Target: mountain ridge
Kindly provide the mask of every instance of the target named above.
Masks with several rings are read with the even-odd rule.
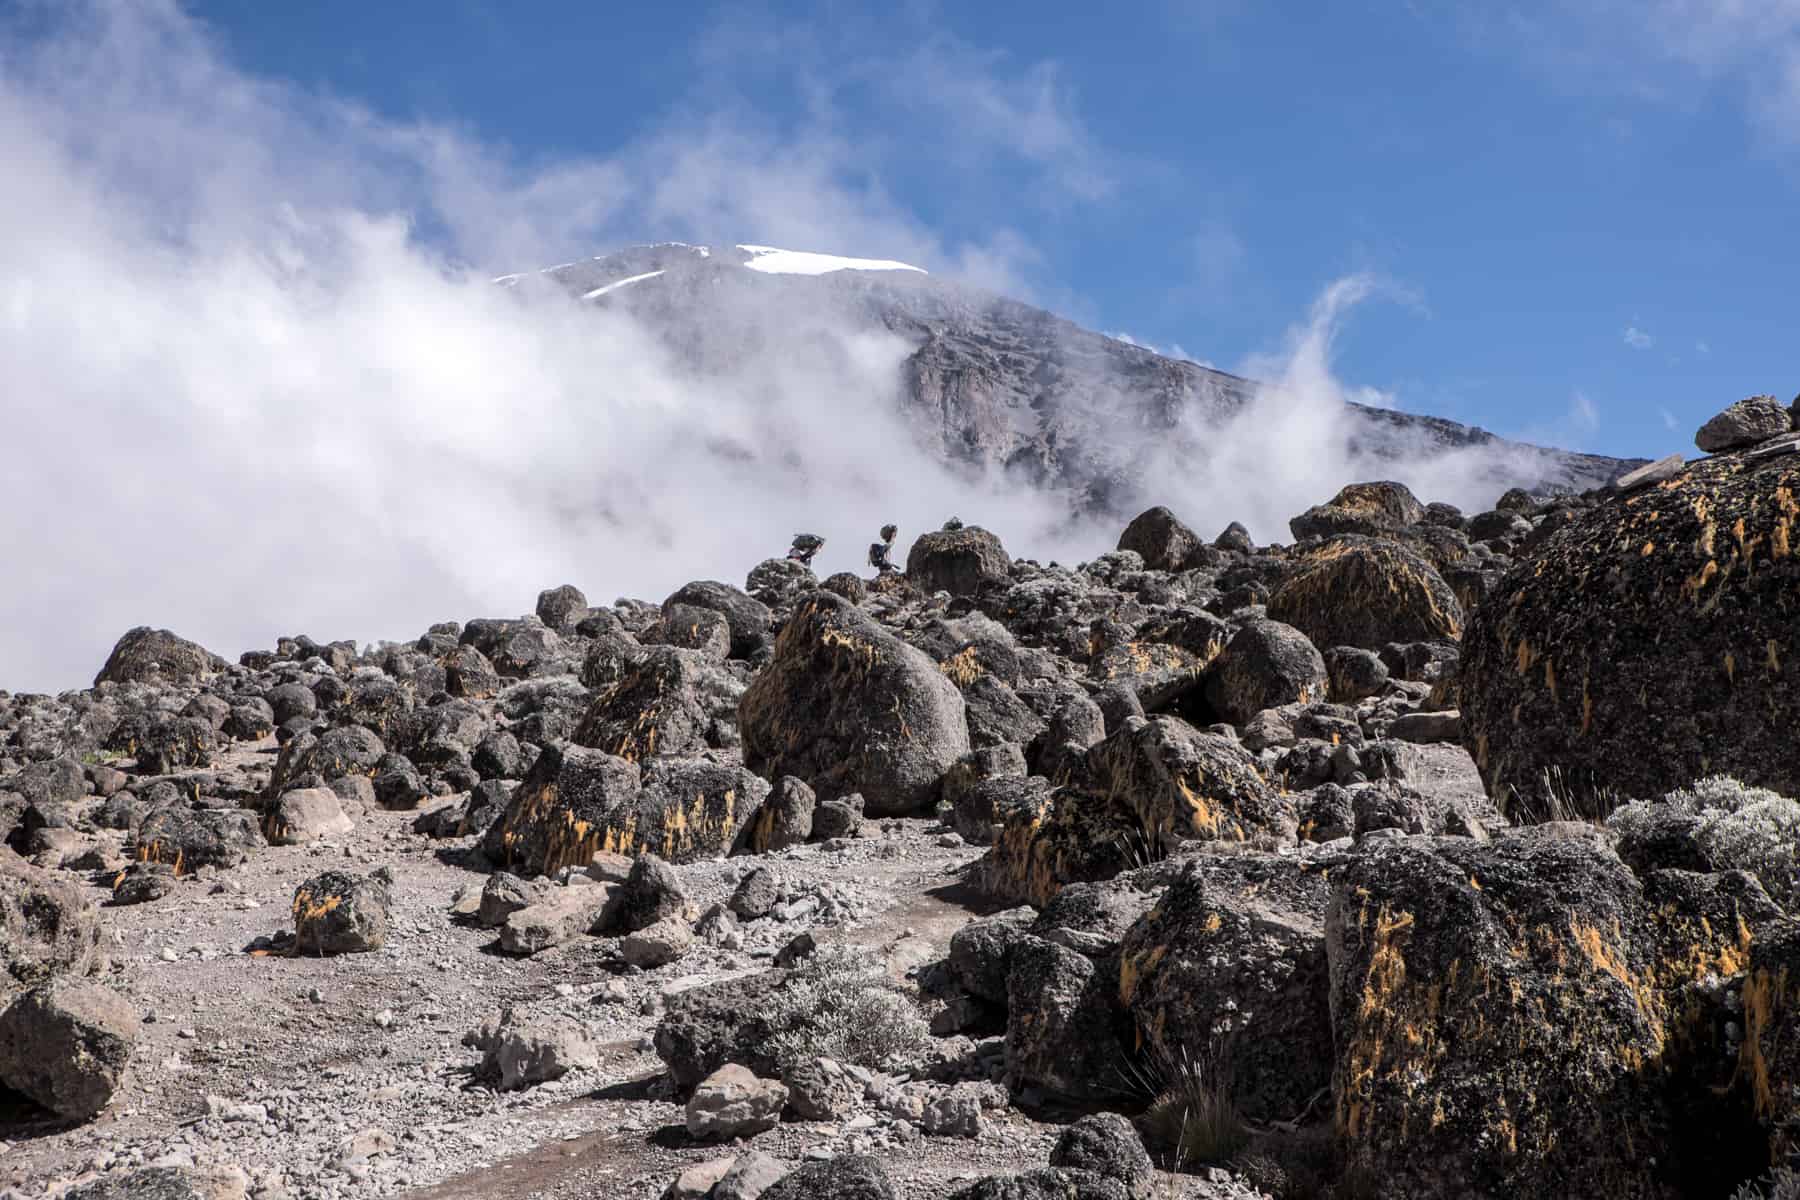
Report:
[[[995,470],[1039,488],[1065,493],[1076,515],[1124,516],[1165,499],[1143,480],[1158,455],[1204,459],[1224,423],[1249,411],[1261,386],[1255,381],[1089,330],[1051,311],[889,260],[847,258],[749,245],[718,248],[674,242],[633,247],[537,272],[499,277],[502,286],[558,288],[584,304],[629,313],[698,373],[730,372],[763,348],[830,353],[815,335],[825,329],[895,335],[907,345],[899,370],[898,414],[915,437],[944,463],[975,472]],[[1515,441],[1451,419],[1346,401],[1351,420],[1342,432],[1342,454],[1370,465],[1437,459],[1455,452],[1471,452],[1470,469],[1498,495],[1513,486],[1539,492],[1578,492],[1603,485],[1648,460],[1589,454]],[[1322,492],[1352,480],[1324,480]]]

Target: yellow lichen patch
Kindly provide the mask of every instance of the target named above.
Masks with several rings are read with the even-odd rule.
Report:
[[[1767,670],[1772,674],[1779,674],[1781,670],[1780,655],[1780,648],[1778,642],[1774,639],[1767,639],[1766,644],[1766,662]]]
[[[1121,956],[1120,969],[1119,998],[1121,1004],[1128,1007],[1132,1002],[1138,988],[1147,977],[1153,973],[1166,955],[1167,947],[1155,946],[1149,950]]]
[[[843,650],[851,670],[866,673],[873,670],[880,660],[880,649],[871,642],[862,642],[845,632],[831,628],[825,628],[819,633],[820,644]]]
[[[1723,666],[1729,682],[1735,682],[1735,671],[1736,665],[1734,656],[1731,651],[1726,651],[1723,658]]]
[[[1220,832],[1221,816],[1216,806],[1204,796],[1194,790],[1185,779],[1178,777],[1173,782],[1185,809],[1190,828],[1195,832],[1217,837]]]
[[[965,688],[976,682],[982,675],[982,669],[977,659],[976,647],[972,645],[940,663],[940,670],[960,688]]]
[[[1646,557],[1654,553],[1655,549],[1655,545],[1654,541],[1646,541],[1643,545],[1640,554]]]
[[[1713,560],[1708,560],[1699,571],[1685,580],[1683,584],[1683,592],[1691,600],[1697,599],[1699,594],[1718,573],[1719,569],[1717,562]]]
[[[1743,989],[1745,1038],[1741,1048],[1737,1071],[1740,1077],[1748,1076],[1755,1112],[1766,1121],[1776,1115],[1776,1103],[1765,1053],[1765,1041],[1776,1034],[1794,1006],[1795,997],[1790,993],[1787,970],[1783,968],[1780,972],[1752,971],[1746,977]]]
[[[1704,557],[1711,558],[1715,552],[1714,546],[1715,542],[1716,527],[1712,521],[1708,520],[1704,524],[1696,541],[1695,548],[1697,553]]]
[[[336,894],[316,899],[311,892],[303,888],[296,892],[292,907],[292,915],[297,924],[306,923],[318,920],[336,910],[341,905],[342,897]]]
[[[1523,675],[1529,670],[1536,660],[1536,653],[1527,641],[1521,638],[1516,651],[1516,669],[1518,674]]]

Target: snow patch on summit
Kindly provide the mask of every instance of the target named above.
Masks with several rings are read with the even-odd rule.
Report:
[[[893,270],[926,273],[921,268],[897,261],[854,258],[754,245],[739,245],[735,248],[750,255],[749,261],[744,264],[748,269],[771,274],[820,275],[842,270]]]
[[[584,293],[581,298],[585,300],[591,300],[633,283],[663,275],[664,270],[655,270],[618,280]]]

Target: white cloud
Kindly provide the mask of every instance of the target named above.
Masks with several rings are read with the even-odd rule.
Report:
[[[1697,353],[1703,356],[1709,356],[1712,351],[1709,343],[1704,340],[1700,340],[1695,343],[1695,349]]]
[[[1591,398],[1584,392],[1578,389],[1572,395],[1568,412],[1568,424],[1580,434],[1588,434],[1597,430],[1600,424],[1600,415],[1597,407]]]
[[[1716,89],[1734,97],[1747,119],[1762,135],[1777,143],[1800,144],[1800,0],[1536,0],[1518,5],[1464,4],[1457,11],[1479,42],[1516,48],[1562,86],[1660,105],[1695,106]]]
[[[230,655],[292,632],[364,638],[411,636],[434,620],[527,611],[539,587],[574,580],[604,601],[625,593],[657,598],[697,573],[732,579],[828,514],[833,568],[858,566],[864,528],[935,526],[947,508],[974,511],[1023,538],[1048,520],[1048,503],[951,475],[915,446],[892,401],[907,343],[797,312],[744,314],[747,329],[814,337],[830,354],[756,358],[729,379],[699,379],[629,320],[491,286],[488,277],[651,238],[730,239],[899,259],[1015,291],[1038,253],[1014,231],[947,241],[892,201],[855,142],[822,129],[774,130],[732,111],[673,119],[611,156],[526,165],[453,129],[398,123],[294,87],[242,75],[172,2],[54,9],[50,40],[16,40],[0,79],[0,355],[9,371],[0,553],[14,585],[0,590],[0,687],[44,689],[85,683],[119,633],[137,623],[164,624]],[[752,448],[740,461],[707,452],[719,443]]]
[[[1223,292],[1242,274],[1248,259],[1247,249],[1240,237],[1222,222],[1209,222],[1188,239],[1195,276],[1199,286],[1210,293]]]
[[[1671,431],[1679,431],[1680,425],[1674,414],[1667,407],[1662,407],[1658,410],[1661,418],[1666,427]]]
[[[1042,259],[1027,240],[1003,228],[972,239],[944,238],[895,201],[882,184],[882,153],[838,129],[828,87],[801,126],[775,127],[728,103],[675,116],[611,155],[527,165],[454,129],[393,122],[296,87],[244,76],[172,2],[55,7],[52,41],[13,40],[0,82],[0,353],[8,380],[0,527],[0,687],[44,689],[84,684],[124,628],[165,625],[229,655],[298,631],[322,638],[410,637],[432,621],[527,611],[538,588],[573,581],[602,602],[622,594],[656,598],[693,576],[737,579],[801,528],[826,534],[825,571],[856,568],[869,531],[891,520],[912,531],[975,512],[1021,553],[1091,552],[1113,542],[1117,528],[1069,530],[1060,502],[952,472],[923,451],[896,413],[903,339],[794,309],[735,313],[749,344],[806,342],[817,354],[750,353],[729,375],[703,373],[625,317],[486,280],[643,239],[734,240],[905,261],[1013,289]],[[1201,525],[1243,519],[1262,540],[1285,538],[1287,519],[1355,477],[1404,478],[1426,496],[1482,508],[1499,492],[1483,454],[1431,458],[1423,444],[1397,461],[1348,444],[1347,389],[1331,374],[1332,345],[1349,311],[1377,287],[1360,276],[1333,283],[1277,352],[1253,363],[1271,383],[1222,430],[1192,425],[1141,448],[1144,486]],[[980,137],[1028,126],[1027,159],[1080,196],[1091,155],[1053,70],[957,84],[983,94]]]
[[[1647,350],[1655,344],[1652,336],[1633,325],[1626,328],[1623,332],[1623,340],[1626,345],[1637,350]]]

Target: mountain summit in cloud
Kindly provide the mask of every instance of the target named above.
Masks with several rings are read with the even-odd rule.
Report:
[[[1085,329],[1048,311],[890,260],[745,245],[717,248],[676,242],[634,247],[532,273],[502,276],[495,283],[540,292],[548,288],[631,317],[695,373],[731,374],[766,356],[841,361],[852,371],[846,339],[892,340],[897,345],[892,403],[914,438],[938,459],[970,476],[997,476],[1066,498],[1070,517],[1120,517],[1213,483],[1228,484],[1241,465],[1240,443],[1262,443],[1255,473],[1264,480],[1297,473],[1320,496],[1357,477],[1397,475],[1434,495],[1482,508],[1509,487],[1567,492],[1603,485],[1640,462],[1515,442],[1458,422],[1358,402],[1326,380],[1250,380]],[[1266,536],[1279,537],[1286,512],[1255,512]],[[867,387],[867,376],[843,379],[846,390]],[[1267,440],[1270,429],[1292,429],[1292,439]],[[1293,512],[1302,495],[1282,498]]]

